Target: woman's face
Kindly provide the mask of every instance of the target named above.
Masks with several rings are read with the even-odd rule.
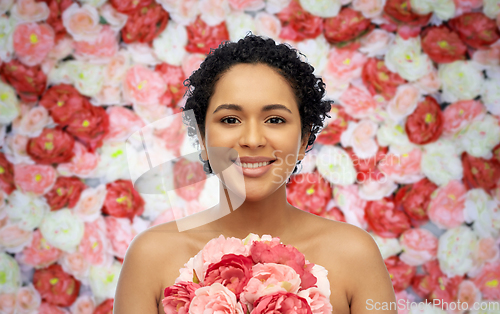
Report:
[[[277,160],[271,164],[269,170],[264,174],[258,177],[244,176],[246,199],[253,201],[263,199],[276,191],[288,178],[293,171],[298,159],[303,159],[308,138],[301,139],[301,121],[298,107],[293,90],[286,79],[269,66],[259,63],[257,64],[238,64],[230,68],[217,82],[206,113],[205,136],[203,140],[204,147],[228,147],[237,152],[240,158],[248,156],[260,156],[269,157]],[[268,105],[279,105],[272,108],[265,110]],[[209,162],[211,157],[209,148],[208,153]]]

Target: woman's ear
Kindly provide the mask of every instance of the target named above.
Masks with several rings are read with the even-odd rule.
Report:
[[[302,139],[301,148],[300,148],[298,156],[298,160],[301,160],[305,158],[305,152],[307,148],[307,146],[309,139],[311,133],[309,131]]]

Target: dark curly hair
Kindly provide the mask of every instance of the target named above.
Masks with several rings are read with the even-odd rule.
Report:
[[[198,128],[202,136],[205,137],[205,120],[209,101],[213,93],[216,82],[233,66],[240,63],[256,64],[261,63],[270,66],[285,78],[295,92],[300,114],[302,129],[302,138],[309,133],[309,138],[306,153],[310,151],[318,133],[323,126],[323,121],[330,111],[333,100],[323,100],[325,93],[325,85],[322,79],[313,74],[314,68],[308,63],[301,60],[300,56],[306,56],[287,44],[277,44],[273,39],[258,36],[249,32],[245,37],[235,42],[226,41],[220,44],[217,49],[212,49],[200,66],[184,83],[187,88],[186,95],[186,103],[182,111],[193,109],[196,121],[192,121],[186,116],[188,132],[188,136],[194,136],[197,144],[199,144],[194,123],[198,122]],[[208,161],[202,160],[200,152],[200,159],[204,164],[204,171],[208,174],[213,173]],[[298,172],[299,159],[294,169],[292,175]]]

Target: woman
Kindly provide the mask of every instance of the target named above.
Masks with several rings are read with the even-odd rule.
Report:
[[[286,199],[286,183],[290,176],[298,171],[298,165],[314,142],[331,107],[330,101],[322,100],[325,92],[323,81],[313,75],[313,67],[300,59],[300,54],[290,46],[249,34],[236,43],[225,43],[210,53],[198,69],[187,81],[189,89],[184,110],[193,110],[202,140],[200,144],[204,150],[201,155],[207,173],[213,172],[209,162],[215,158],[210,147],[227,147],[237,152],[243,173],[245,200],[236,208],[232,208],[234,192],[219,181],[221,204],[181,220],[207,223],[179,233],[175,221],[153,227],[135,237],[127,252],[118,284],[114,306],[114,313],[164,313],[162,303],[164,287],[173,285],[181,267],[210,240],[219,236],[243,238],[250,233],[279,237],[283,243],[295,246],[311,262],[326,267],[331,287],[331,302],[334,313],[356,313],[381,312],[382,306],[393,303],[392,308],[383,312],[398,313],[394,306],[396,300],[390,278],[376,243],[367,232],[355,226],[322,218],[291,206]],[[196,135],[195,125],[188,127],[190,135]],[[248,165],[256,160],[260,156],[260,164]],[[221,218],[211,221],[214,214]]]

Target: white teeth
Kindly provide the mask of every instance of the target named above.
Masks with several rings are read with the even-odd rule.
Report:
[[[237,161],[235,161],[235,164],[244,168],[256,168],[265,166],[271,163],[271,161],[267,162],[253,163],[240,163]]]

